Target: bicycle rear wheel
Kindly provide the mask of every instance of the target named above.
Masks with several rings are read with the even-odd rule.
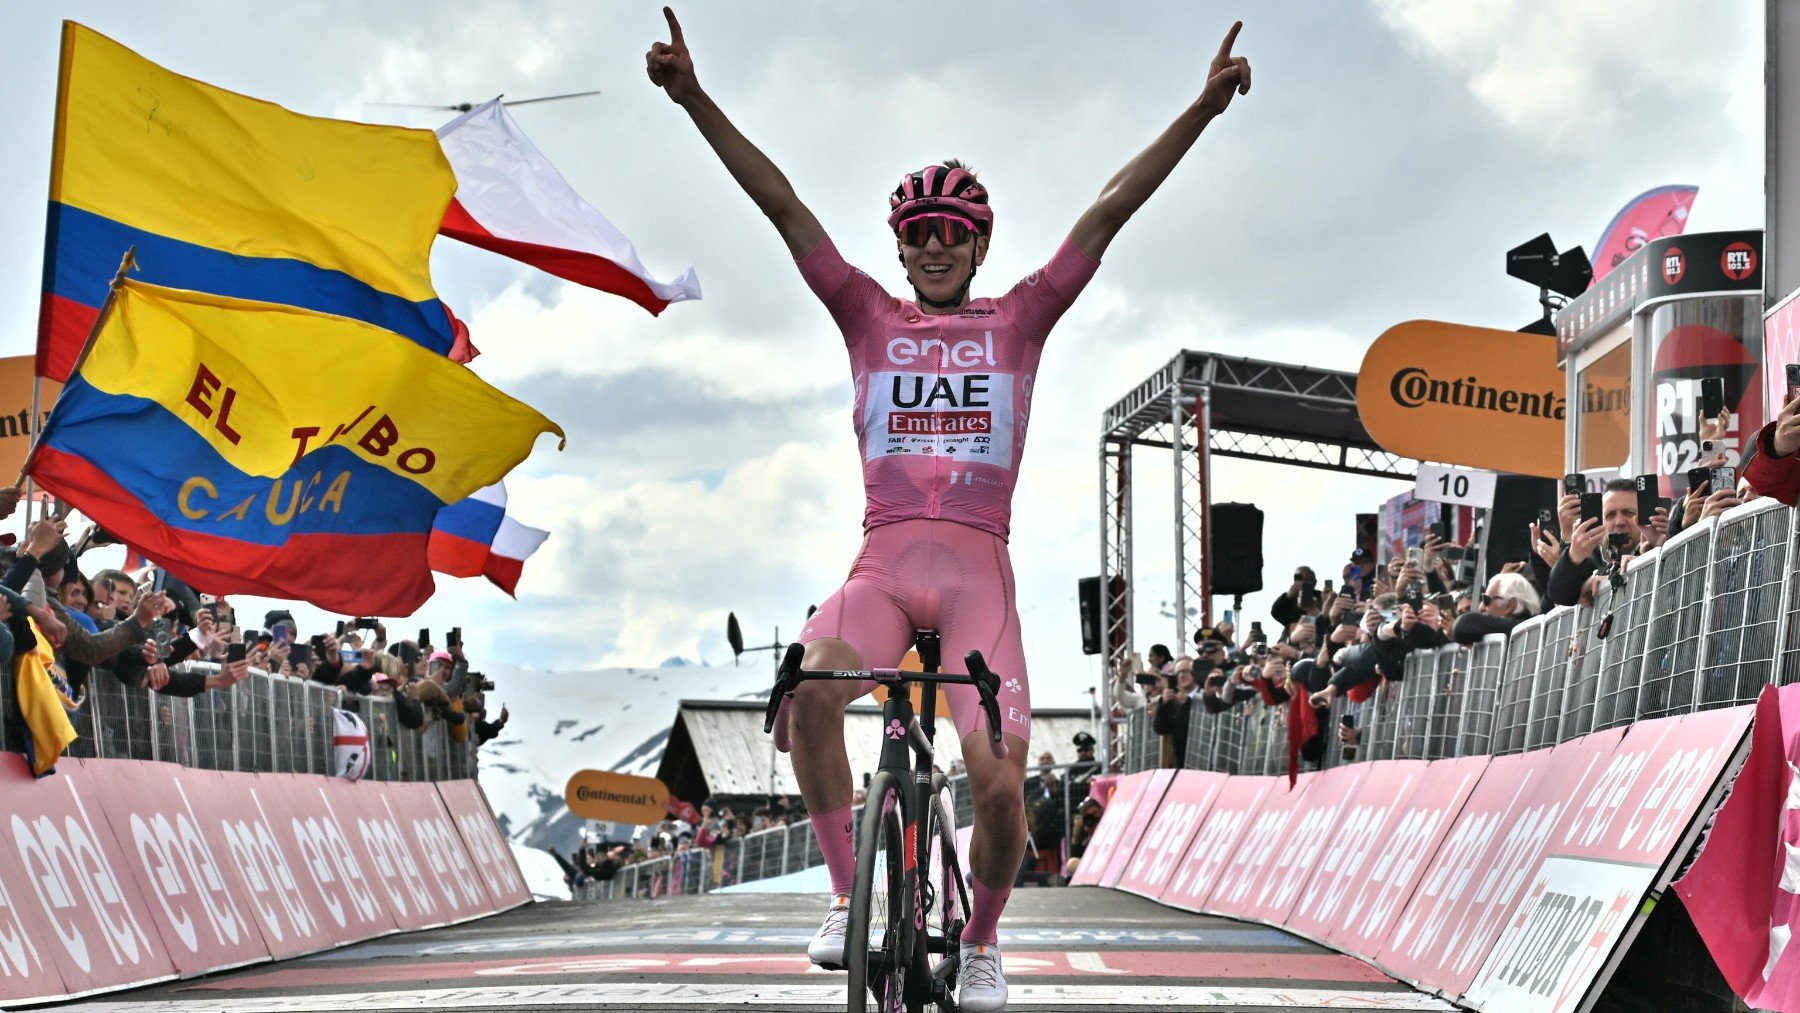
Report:
[[[884,1013],[901,1013],[906,1010],[905,989],[911,962],[911,907],[904,861],[904,801],[901,787],[890,772],[878,771],[870,781],[859,831],[856,870],[846,931],[844,958],[848,973],[848,1013],[864,1013],[872,1009]]]

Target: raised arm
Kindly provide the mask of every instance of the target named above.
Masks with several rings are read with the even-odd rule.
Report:
[[[799,199],[789,181],[773,162],[739,131],[697,83],[693,61],[680,26],[671,8],[663,7],[671,35],[670,43],[655,42],[647,54],[647,73],[652,83],[665,91],[686,112],[738,184],[772,222],[796,260],[813,251],[826,236],[814,215]]]
[[[1250,91],[1251,72],[1248,60],[1230,53],[1243,23],[1233,24],[1209,67],[1208,78],[1200,96],[1148,147],[1135,157],[1111,179],[1096,202],[1080,217],[1070,235],[1071,241],[1088,257],[1098,260],[1121,227],[1161,185],[1213,118],[1225,111],[1234,95]]]

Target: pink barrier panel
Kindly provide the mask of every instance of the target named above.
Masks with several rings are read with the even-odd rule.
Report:
[[[1377,781],[1386,787],[1376,795],[1389,805],[1405,793],[1400,787],[1421,778],[1426,765],[1423,761],[1392,761],[1349,765],[1318,774],[1273,850],[1261,854],[1261,868],[1266,872],[1250,891],[1234,892],[1232,904],[1240,917],[1282,925],[1289,924],[1293,908],[1307,893],[1316,870],[1330,859],[1341,858],[1345,849],[1356,845],[1346,824],[1352,802],[1369,796]],[[1248,863],[1259,862],[1258,850],[1247,842],[1238,855]],[[1256,879],[1256,865],[1240,870],[1251,879]],[[1264,800],[1265,809],[1280,790],[1278,785]],[[1214,904],[1220,904],[1220,893],[1215,891]],[[1239,870],[1232,871],[1227,878],[1235,878]]]
[[[1287,840],[1305,812],[1322,791],[1340,802],[1345,778],[1357,776],[1360,772],[1340,768],[1324,773],[1302,773],[1291,788],[1285,778],[1260,778],[1271,782],[1239,843],[1227,851],[1213,890],[1202,906],[1204,912],[1252,919],[1258,895],[1266,897],[1275,886],[1277,875],[1270,870],[1280,855],[1280,845]]]
[[[1600,753],[1604,764],[1583,793],[1575,794],[1549,837],[1547,850],[1530,875],[1520,903],[1462,1001],[1483,1010],[1528,1013],[1558,1013],[1577,1009],[1619,944],[1646,893],[1672,875],[1671,857],[1691,830],[1697,834],[1696,817],[1714,791],[1750,724],[1751,708],[1739,707],[1633,724],[1615,748]]]
[[[1230,776],[1220,773],[1182,770],[1175,775],[1152,819],[1143,839],[1117,885],[1118,889],[1154,899],[1161,893],[1215,798]]]
[[[165,951],[182,977],[269,959],[270,952],[247,907],[238,902],[227,867],[231,861],[215,821],[206,821],[195,807],[195,795],[202,806],[208,799],[205,791],[190,788],[182,769],[159,763],[120,760],[83,762],[72,769],[60,764],[58,776],[69,776],[98,793],[118,843],[119,867],[134,877],[136,895],[145,899]]]
[[[391,932],[475,918],[522,902],[519,877],[475,784],[448,785],[456,814],[432,784],[357,784],[319,776],[212,772],[138,761],[62,760],[55,775],[34,782],[15,753],[0,758],[0,1002],[55,1000],[325,949]]]
[[[9,831],[0,837],[0,867],[13,903],[35,906],[38,920],[46,929],[35,937],[38,948],[48,951],[60,974],[60,981],[26,979],[20,998],[75,996],[174,977],[177,969],[163,948],[148,905],[139,893],[117,836],[107,822],[109,814],[91,773],[92,764],[65,761],[54,776],[33,782],[17,754],[0,754],[0,788]]]
[[[1123,824],[1122,830],[1098,885],[1114,887],[1125,873],[1131,858],[1144,839],[1144,835],[1167,789],[1177,771],[1169,769],[1151,772],[1151,776],[1138,798],[1128,821]],[[1086,865],[1089,852],[1084,854],[1084,865]]]
[[[407,797],[415,794],[416,784],[332,781],[330,789],[333,806],[354,824],[354,837],[366,858],[369,874],[386,912],[400,928],[410,930],[446,924],[453,920],[440,883],[428,879],[429,864],[418,859],[411,824],[397,814],[408,810]]]
[[[1157,899],[1161,903],[1191,911],[1199,911],[1216,882],[1224,861],[1236,848],[1264,795],[1279,781],[1283,791],[1288,787],[1284,777],[1230,777],[1214,799],[1199,829],[1194,835],[1180,864]]]
[[[1319,939],[1341,951],[1372,959],[1388,941],[1390,931],[1423,875],[1428,861],[1435,855],[1488,765],[1488,756],[1433,761],[1410,793],[1384,775],[1365,784],[1344,822],[1345,832],[1338,861],[1324,860],[1291,919],[1294,930]],[[1372,829],[1374,836],[1365,848],[1358,843]]]
[[[1071,885],[1096,885],[1102,883],[1122,842],[1126,840],[1126,827],[1134,820],[1141,801],[1149,794],[1154,782],[1156,795],[1161,792],[1172,778],[1173,771],[1157,770],[1123,776],[1119,778],[1074,876]],[[1157,798],[1150,798],[1142,807],[1153,813]],[[1127,860],[1135,844],[1124,847]]]
[[[443,805],[450,815],[478,869],[483,883],[498,909],[508,909],[531,901],[531,892],[508,846],[500,834],[488,803],[475,781],[438,782],[436,789]]]
[[[347,830],[338,808],[331,804],[335,779],[300,774],[260,776],[276,800],[269,804],[277,836],[291,844],[300,861],[294,871],[316,917],[317,930],[325,945],[333,947],[395,930],[399,926],[379,900],[370,858],[352,830]],[[411,790],[417,785],[387,785],[388,790]]]
[[[1485,822],[1470,827],[1470,839],[1459,838],[1454,828],[1440,857],[1451,859],[1442,870],[1434,866],[1402,916],[1391,946],[1377,960],[1389,972],[1447,996],[1461,996],[1486,960],[1503,927],[1515,911],[1527,878],[1548,845],[1548,838],[1572,800],[1582,798],[1603,767],[1605,758],[1623,731],[1614,729],[1527,754],[1494,758],[1464,811],[1465,820],[1472,815]],[[1485,799],[1482,791],[1491,781],[1497,790]],[[1483,844],[1460,851],[1457,845]]]
[[[1341,817],[1330,823],[1309,817],[1298,837],[1288,846],[1302,863],[1298,877],[1303,888],[1295,892],[1283,916],[1276,916],[1276,924],[1302,935],[1322,940],[1343,919],[1350,904],[1350,893],[1368,881],[1368,868],[1384,856],[1380,842],[1392,830],[1407,799],[1424,780],[1432,766],[1419,758],[1337,767],[1345,773],[1363,767],[1361,780],[1346,794]]]

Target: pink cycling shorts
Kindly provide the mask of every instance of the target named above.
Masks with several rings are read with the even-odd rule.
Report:
[[[954,521],[911,518],[870,528],[845,584],[828,598],[807,622],[799,640],[802,644],[826,637],[841,639],[858,651],[868,668],[896,668],[912,645],[915,629],[936,628],[941,636],[943,670],[948,673],[965,673],[964,655],[977,649],[1002,682],[999,700],[1002,731],[1030,744],[1030,695],[1016,606],[1015,583],[1006,543],[1000,536]],[[945,686],[944,691],[960,741],[988,725],[973,686]],[[862,684],[865,694],[877,685],[872,681]]]

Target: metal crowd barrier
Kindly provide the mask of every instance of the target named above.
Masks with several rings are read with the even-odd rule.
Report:
[[[1408,653],[1403,678],[1384,682],[1366,702],[1334,699],[1323,733],[1325,747],[1318,767],[1392,758],[1429,760],[1540,749],[1595,731],[1656,717],[1753,702],[1764,683],[1800,681],[1800,531],[1791,508],[1763,499],[1684,531],[1663,547],[1635,559],[1615,590],[1604,580],[1592,606],[1562,607],[1474,645]],[[1286,773],[1286,708],[1253,701],[1214,715],[1192,707],[1184,766],[1229,773],[1276,774]],[[789,838],[811,831],[803,824],[744,837],[695,873],[670,856],[628,867],[610,884],[589,888],[589,894],[622,897],[706,888],[723,878],[708,868],[732,869],[731,878],[747,880],[794,870],[797,850],[814,863],[817,847],[796,847]],[[1115,723],[1115,739],[1126,773],[1152,769],[1160,763],[1160,742],[1145,708],[1137,708]],[[1346,716],[1356,729],[1354,746],[1342,742],[1338,729]],[[959,821],[968,819],[965,784],[958,788]]]
[[[203,769],[324,774],[335,773],[336,708],[357,712],[369,732],[370,767],[365,777],[376,780],[449,780],[474,777],[476,738],[472,726],[459,742],[446,725],[437,721],[421,731],[400,726],[392,698],[355,696],[335,687],[252,669],[246,678],[230,688],[206,690],[191,698],[165,696],[143,687],[127,686],[102,668],[89,673],[86,703],[70,717],[79,735],[67,754],[77,758],[157,760]],[[25,733],[14,718],[14,679],[0,677],[0,750],[22,751]],[[220,666],[212,662],[185,662],[176,671],[215,674]]]

